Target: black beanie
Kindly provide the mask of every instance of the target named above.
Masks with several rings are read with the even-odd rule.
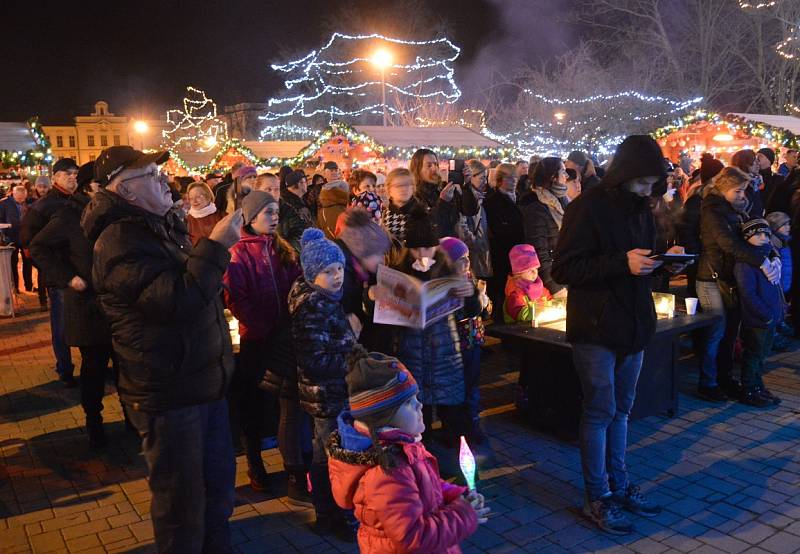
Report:
[[[775,151],[769,148],[764,148],[758,149],[757,153],[759,153],[767,157],[770,162],[770,165],[773,165],[775,161]]]
[[[655,176],[662,180],[666,179],[666,166],[664,162],[664,156],[657,142],[648,135],[630,135],[618,147],[602,181],[605,186],[615,187],[625,182],[642,177]]]
[[[717,174],[721,172],[724,167],[723,163],[721,161],[709,156],[708,157],[704,155],[701,160],[700,171],[701,183],[709,183]]]
[[[405,241],[406,248],[418,248],[439,246],[439,241],[435,223],[428,213],[425,207],[419,204],[414,206],[408,216],[405,228],[406,232]]]

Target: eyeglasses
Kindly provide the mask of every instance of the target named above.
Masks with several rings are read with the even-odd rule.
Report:
[[[120,180],[120,184],[121,183],[145,177],[149,177],[151,179],[156,180],[163,184],[168,184],[168,179],[167,175],[161,172],[157,168],[142,174],[129,177],[125,179]]]

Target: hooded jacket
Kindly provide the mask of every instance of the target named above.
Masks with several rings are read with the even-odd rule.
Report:
[[[760,269],[744,262],[736,262],[734,269],[735,282],[738,288],[742,312],[742,325],[746,327],[763,328],[775,327],[783,321],[785,307],[785,303],[780,283],[774,284],[769,281]],[[777,255],[772,249],[771,244],[760,247],[749,245],[751,249],[758,252],[759,256]]]
[[[302,408],[314,417],[335,417],[347,406],[348,392],[345,377],[348,371],[346,359],[357,341],[342,308],[340,300],[312,287],[302,277],[297,279],[291,289],[288,302],[292,323],[292,332],[296,348],[300,402]]]
[[[112,192],[99,191],[83,213],[81,225],[88,239],[95,242],[92,280],[102,308],[108,319],[120,370],[119,390],[122,400],[136,410],[154,412],[207,403],[223,398],[233,369],[230,334],[220,295],[223,275],[231,256],[220,243],[202,238],[194,248],[190,247],[187,230],[174,212],[160,217],[133,206]]]
[[[38,267],[47,274],[50,285],[63,290],[65,329],[65,342],[71,346],[84,346],[108,344],[111,339],[107,322],[99,306],[95,292],[92,286],[92,245],[84,234],[80,224],[82,211],[89,202],[89,198],[85,194],[76,193],[67,202],[33,238],[29,245],[31,255]],[[74,276],[78,276],[88,284],[86,290],[78,292],[68,286]]]
[[[292,285],[302,272],[297,262],[287,266],[281,260],[275,246],[274,237],[266,235],[249,235],[244,232],[241,238],[230,250],[231,260],[223,279],[226,288],[225,295],[226,304],[239,322],[240,334],[243,340],[257,340],[268,338],[277,324],[288,323],[288,295]]]
[[[474,533],[477,527],[476,511],[461,497],[466,488],[449,484],[441,479],[436,458],[427,451],[421,442],[404,441],[385,446],[392,449],[398,465],[387,472],[379,466],[377,448],[372,447],[369,440],[355,440],[355,449],[344,448],[341,431],[333,431],[327,442],[328,463],[332,492],[338,505],[345,509],[352,509],[359,522],[358,543],[360,552],[366,554],[412,553],[427,554],[456,554],[460,552],[459,543]],[[344,434],[355,434],[353,427]],[[340,417],[339,429],[345,425]]]
[[[338,217],[346,210],[349,200],[349,193],[339,188],[323,188],[320,193],[319,198],[319,207],[316,220],[317,224],[316,226],[324,231],[327,238],[331,240],[335,239],[335,230]]]
[[[600,185],[580,195],[567,206],[554,258],[552,275],[556,281],[570,286],[567,304],[567,341],[575,343],[595,343],[622,354],[637,353],[646,347],[655,332],[656,316],[652,297],[651,276],[633,276],[628,267],[627,252],[636,248],[653,250],[655,246],[655,224],[648,197],[639,197],[622,187],[623,183],[636,178],[648,176],[665,177],[662,153],[656,142],[648,136],[635,135],[622,142]]]

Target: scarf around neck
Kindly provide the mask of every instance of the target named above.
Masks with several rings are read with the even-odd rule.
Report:
[[[532,190],[537,196],[538,200],[547,207],[559,230],[561,230],[564,212],[564,207],[558,197],[548,190],[543,188],[536,188]]]
[[[544,286],[541,277],[537,277],[536,281],[532,281],[518,277],[514,277],[510,275],[506,286],[505,292],[507,296],[516,290],[522,292],[530,301],[534,301],[542,297],[544,293]]]
[[[196,219],[199,219],[216,213],[217,209],[216,205],[211,201],[205,208],[196,209],[193,207],[189,209],[189,215]]]

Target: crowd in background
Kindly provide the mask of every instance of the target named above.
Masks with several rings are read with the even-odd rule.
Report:
[[[582,152],[504,164],[471,158],[443,171],[435,151],[419,149],[406,166],[383,173],[341,168],[335,162],[262,174],[246,163],[199,178],[169,178],[158,171],[168,153],[143,154],[128,147],[112,147],[84,167],[64,158],[53,166],[53,179],[37,178],[33,192],[20,184],[0,204],[0,222],[12,224],[5,234],[23,260],[23,285],[32,291],[31,266],[36,266],[41,301],[46,280],[59,379],[74,387],[70,345],[81,350],[80,386],[89,440],[98,448],[107,442],[102,424],[102,386],[112,358],[119,373],[118,389],[129,425],[143,436],[153,501],[152,517],[158,545],[183,545],[188,552],[225,544],[233,501],[234,441],[246,456],[251,487],[265,493],[278,487],[266,472],[261,453],[264,437],[277,435],[289,501],[316,509],[316,531],[358,541],[364,551],[380,551],[387,543],[421,551],[444,551],[472,533],[488,512],[481,496],[442,482],[426,448],[437,454],[444,477],[457,477],[457,440],[462,434],[485,462],[492,453],[480,423],[479,375],[485,322],[531,321],[533,301],[568,297],[567,331],[585,393],[581,446],[587,490],[586,514],[608,532],[627,533],[632,528],[619,509],[647,516],[658,512],[624,473],[626,423],[644,348],[656,321],[650,291],[670,288],[670,274],[687,272],[689,296],[697,296],[703,310],[720,315],[709,331],[695,338],[699,361],[698,395],[714,403],[731,399],[762,408],[780,403],[760,379],[764,361],[778,337],[795,334],[784,316],[798,286],[793,287],[800,183],[796,151],[788,150],[779,169],[772,149],[737,151],[728,166],[706,153],[695,168],[689,160],[667,161],[650,137],[629,137],[605,168]],[[378,265],[383,264],[421,280],[455,277],[452,294],[463,299],[462,309],[421,329],[373,323]],[[606,399],[595,388],[599,367],[619,376],[625,402]],[[238,320],[241,343],[235,366],[223,307]],[[695,263],[663,266],[651,256],[668,252],[698,254]],[[607,439],[617,458],[596,460]],[[733,376],[738,344],[741,351],[740,380]],[[446,533],[435,532],[437,518],[446,522]]]

